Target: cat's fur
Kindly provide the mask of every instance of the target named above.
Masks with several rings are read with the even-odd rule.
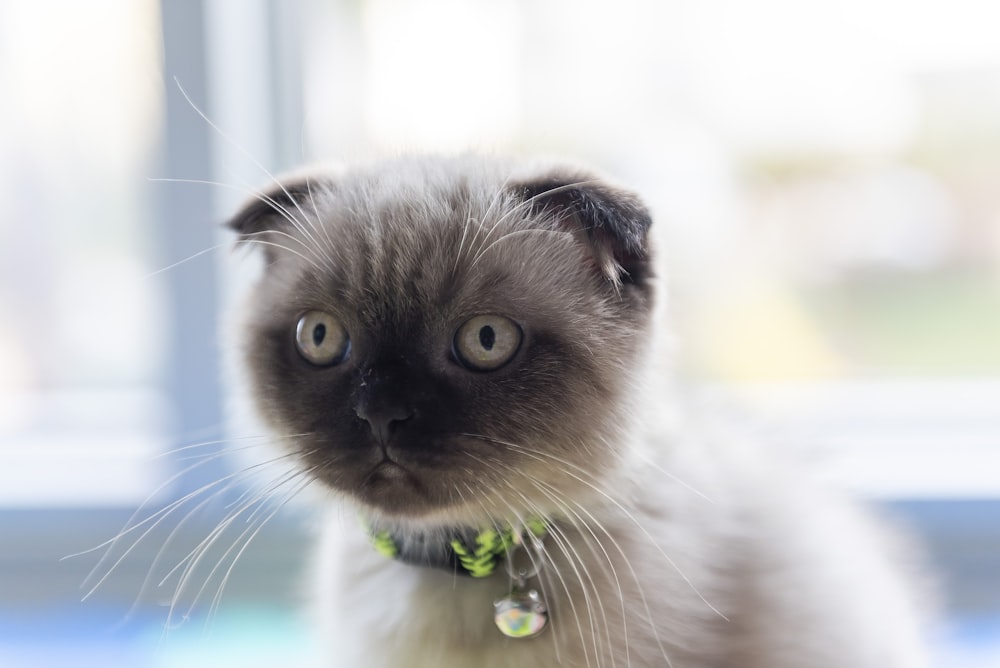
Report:
[[[851,510],[818,494],[806,480],[759,449],[679,427],[671,418],[677,406],[661,386],[656,309],[657,292],[647,210],[636,196],[576,169],[533,167],[478,157],[405,159],[352,171],[291,178],[246,206],[230,223],[242,240],[263,250],[267,266],[250,295],[241,344],[258,412],[344,510],[331,511],[316,562],[322,629],[333,666],[525,668],[557,665],[698,668],[898,668],[923,666],[911,604],[871,528]],[[492,602],[510,587],[506,572],[478,580],[387,558],[375,552],[354,512],[401,535],[432,536],[455,527],[483,527],[541,516],[551,523],[539,583],[551,611],[550,628],[533,640],[508,640],[493,626]],[[455,352],[455,333],[464,322],[483,313],[504,316],[519,324],[524,338],[510,362],[493,371],[469,370]],[[329,366],[310,365],[296,349],[296,325],[303,312],[328,312],[344,329],[352,342],[344,360]]]

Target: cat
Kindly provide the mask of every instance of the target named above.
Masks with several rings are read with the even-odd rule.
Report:
[[[686,427],[683,411],[668,389],[669,369],[664,368],[661,282],[654,259],[650,212],[637,195],[585,169],[470,155],[454,157],[411,156],[337,172],[290,176],[253,199],[228,222],[243,245],[260,250],[265,266],[250,288],[238,329],[243,368],[257,415],[315,484],[330,494],[309,588],[330,666],[523,668],[546,666],[714,668],[916,668],[924,665],[917,614],[908,587],[889,560],[881,533],[852,507],[821,494],[799,471],[741,440]]]

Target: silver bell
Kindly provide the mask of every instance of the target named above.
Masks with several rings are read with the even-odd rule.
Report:
[[[525,591],[516,589],[505,597],[498,599],[494,602],[495,612],[494,618],[496,626],[505,635],[512,638],[531,638],[542,632],[548,623],[548,611],[538,592],[533,589]]]

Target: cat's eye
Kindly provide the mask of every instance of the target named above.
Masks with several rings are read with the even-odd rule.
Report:
[[[523,336],[521,328],[512,320],[506,317],[497,315],[481,315],[472,318],[464,323],[455,334],[454,343],[454,351],[460,362],[468,368],[478,371],[491,371],[501,367],[512,359],[519,349]]]
[[[347,356],[350,349],[350,340],[346,331],[332,315],[321,311],[309,311],[300,317],[296,326],[296,344],[299,352],[304,359],[315,365],[326,366],[341,363]]]

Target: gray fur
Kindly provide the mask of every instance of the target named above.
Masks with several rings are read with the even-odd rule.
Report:
[[[661,381],[648,212],[634,195],[576,169],[536,167],[470,156],[461,158],[411,158],[339,174],[314,174],[289,181],[246,206],[231,223],[244,243],[261,247],[268,265],[249,295],[242,347],[257,410],[272,431],[300,453],[303,466],[334,496],[311,586],[322,612],[320,633],[330,641],[329,665],[398,667],[671,666],[678,668],[916,668],[923,665],[911,602],[872,528],[851,509],[820,494],[801,475],[742,443],[682,428],[663,416],[676,406]],[[551,629],[535,640],[507,641],[492,625],[492,601],[509,587],[506,574],[476,581],[389,560],[373,552],[363,531],[339,509],[345,506],[399,531],[425,532],[448,526],[484,526],[542,515],[552,523],[540,582],[552,612]],[[461,367],[452,350],[454,332],[467,319],[483,313],[511,317],[524,331],[522,346],[506,366],[484,374]],[[352,337],[348,359],[330,367],[312,367],[295,352],[295,324],[301,314],[315,309],[334,315]],[[372,405],[395,412],[380,436],[357,408]]]

